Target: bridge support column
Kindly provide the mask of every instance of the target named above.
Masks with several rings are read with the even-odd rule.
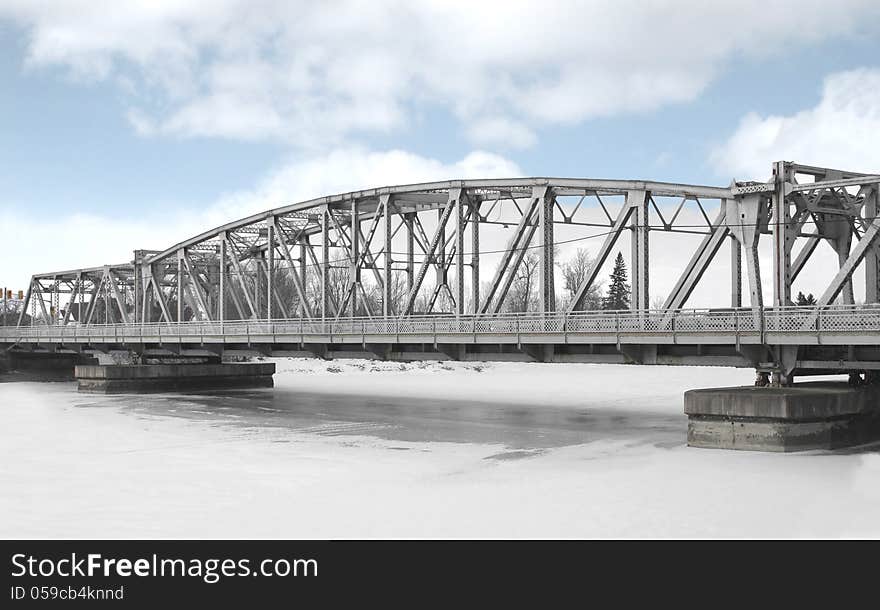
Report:
[[[767,386],[719,388],[692,390],[685,393],[684,409],[688,417],[688,445],[694,447],[781,452],[839,448],[863,444],[880,439],[880,384],[851,385],[845,382],[810,382],[780,387]]]
[[[0,372],[11,372],[18,376],[29,380],[46,381],[73,380],[76,365],[93,364],[98,364],[98,359],[91,356],[81,354],[65,352],[45,352],[11,351],[2,350],[4,356],[0,361]]]
[[[252,388],[273,386],[274,363],[245,364],[233,363],[209,363],[205,364],[158,364],[136,365],[76,365],[75,372],[79,391],[93,393],[146,393],[185,390],[210,390],[230,388]]]

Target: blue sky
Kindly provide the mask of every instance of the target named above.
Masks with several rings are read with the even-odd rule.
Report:
[[[163,218],[175,225],[143,247],[162,246],[209,223],[330,191],[484,173],[652,179],[726,185],[732,177],[765,179],[776,158],[880,172],[880,154],[869,133],[880,124],[880,43],[869,27],[880,11],[870,2],[732,2],[728,3],[660,2],[360,3],[217,2],[202,8],[187,2],[135,2],[111,9],[94,2],[55,3],[7,1],[0,6],[0,216],[13,234],[46,224],[46,239],[63,250],[72,242],[66,227],[108,227],[107,243],[83,257],[111,250],[117,259]],[[7,257],[0,272],[18,282],[35,270],[23,268],[25,258]],[[43,245],[46,263],[58,252]]]

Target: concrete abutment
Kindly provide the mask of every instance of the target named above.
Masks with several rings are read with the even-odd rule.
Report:
[[[735,387],[690,390],[684,394],[684,409],[688,417],[688,445],[694,447],[783,452],[844,448],[880,440],[880,384],[852,385],[845,382],[807,382],[784,387]]]

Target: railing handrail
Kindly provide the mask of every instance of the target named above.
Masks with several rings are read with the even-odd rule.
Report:
[[[284,318],[233,320],[192,320],[180,322],[163,322],[92,324],[85,325],[73,322],[66,325],[0,326],[0,336],[8,338],[28,337],[79,336],[84,338],[113,334],[124,338],[137,334],[149,334],[152,329],[169,336],[214,334],[231,335],[241,332],[252,334],[287,332],[294,326],[297,334],[402,334],[423,332],[431,334],[437,327],[442,332],[474,333],[480,321],[494,326],[486,332],[504,332],[504,322],[510,322],[511,332],[548,332],[542,329],[558,326],[558,332],[584,333],[619,332],[625,333],[640,332],[667,333],[673,324],[676,333],[697,332],[799,332],[801,325],[809,326],[810,332],[847,329],[847,320],[851,321],[850,330],[864,330],[867,319],[880,330],[880,304],[801,306],[770,307],[764,308],[765,315],[760,318],[760,328],[756,328],[751,307],[629,310],[599,310],[543,312],[510,312],[495,314],[417,314],[409,316],[331,318]]]

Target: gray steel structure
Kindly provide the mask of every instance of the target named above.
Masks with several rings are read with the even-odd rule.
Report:
[[[431,357],[737,365],[788,375],[819,371],[860,371],[880,368],[880,314],[878,176],[778,161],[768,182],[735,182],[726,188],[647,181],[550,178],[459,180],[362,190],[284,206],[220,226],[160,251],[137,251],[131,263],[33,275],[17,326],[0,330],[0,342],[10,349],[106,349],[123,346],[138,351],[259,349],[333,354],[354,352],[389,358]],[[650,234],[657,231],[702,236],[661,309],[650,309]],[[630,312],[584,312],[584,301],[621,236],[629,231],[632,308]],[[576,231],[579,239],[602,238],[595,259],[568,300],[561,304],[554,283],[557,236],[562,230]],[[838,268],[811,308],[792,308],[791,285],[823,240],[834,248]],[[683,308],[725,242],[730,248],[730,299],[715,310],[687,310]],[[537,298],[517,314],[509,314],[511,291],[531,252],[536,253]],[[763,295],[758,248],[762,236],[773,241],[773,299]],[[503,251],[481,251],[481,232],[513,227]],[[865,305],[854,306],[852,275],[862,267],[866,283]],[[703,225],[683,224],[679,215],[686,206],[699,211]],[[603,221],[582,219],[585,209],[603,210]],[[742,308],[743,269],[750,306]]]

